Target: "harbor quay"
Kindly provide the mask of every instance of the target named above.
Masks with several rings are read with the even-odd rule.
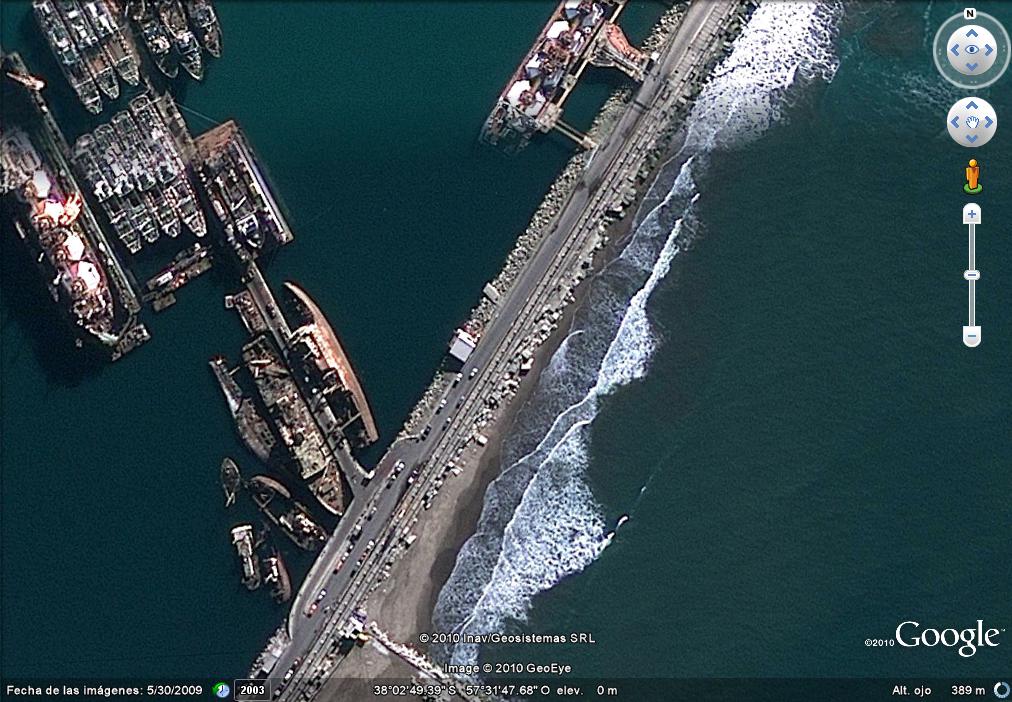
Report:
[[[419,560],[415,573],[426,573],[439,544],[429,543],[455,509],[432,509],[449,482],[470,480],[495,428],[516,396],[536,355],[544,352],[568,305],[575,301],[574,288],[591,273],[594,256],[605,244],[609,224],[624,216],[650,182],[651,170],[643,164],[658,164],[691,101],[753,7],[737,2],[698,2],[665,16],[655,32],[653,55],[640,83],[626,99],[613,101],[598,133],[588,134],[590,151],[577,154],[537,215],[534,237],[523,242],[524,253],[509,257],[509,272],[487,285],[473,315],[452,338],[451,363],[437,377],[376,469],[373,481],[358,492],[355,503],[330,537],[295,597],[287,621],[271,639],[249,674],[271,677],[278,700],[347,699],[351,689],[344,686],[367,673],[343,670],[356,646],[385,636],[384,630],[403,630],[407,622],[369,620],[372,612],[384,610],[384,602],[426,597],[426,578],[401,579],[389,590],[380,587],[404,561]],[[444,673],[423,654],[388,638],[382,647],[394,651],[422,678],[440,678]],[[314,603],[330,607],[322,615],[308,610]]]

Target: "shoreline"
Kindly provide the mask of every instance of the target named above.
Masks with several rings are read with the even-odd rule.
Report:
[[[524,377],[513,399],[504,406],[498,419],[484,430],[489,442],[478,451],[470,448],[458,461],[465,472],[447,482],[427,521],[425,535],[404,553],[395,572],[373,592],[369,618],[380,623],[393,638],[428,654],[429,648],[419,642],[418,633],[434,632],[432,620],[439,594],[453,571],[461,548],[476,533],[489,485],[502,473],[501,461],[505,439],[528,404],[544,370],[563,342],[572,332],[576,316],[585,304],[598,275],[624,251],[641,219],[641,210],[652,188],[670,168],[680,168],[687,158],[679,153],[684,139],[684,130],[679,126],[668,139],[627,208],[625,216],[609,223],[602,234],[604,243],[594,251],[587,274],[572,290],[573,301],[566,306],[555,330],[534,352],[532,368]],[[355,694],[367,694],[375,681],[406,680],[418,673],[398,658],[380,655],[371,646],[353,650],[342,664],[340,677],[335,676],[321,691],[323,699],[353,699]]]
[[[663,196],[648,198],[662,175],[673,181],[688,155],[682,153],[686,119],[696,98],[746,22],[750,4],[735,9],[728,3],[719,24],[712,28],[710,51],[689,53],[705,22],[714,16],[707,8],[665,26],[673,43],[695,30],[671,71],[680,81],[660,121],[646,127],[649,140],[627,142],[633,134],[625,133],[627,149],[635,149],[636,163],[626,166],[625,180],[611,185],[611,198],[597,204],[596,225],[587,228],[553,289],[544,291],[544,307],[528,336],[513,353],[513,363],[528,362],[530,370],[518,378],[517,365],[502,379],[499,392],[478,416],[477,428],[488,441],[462,443],[451,462],[458,474],[447,473],[438,498],[405,525],[404,534],[412,533],[411,545],[392,555],[382,576],[368,592],[363,603],[376,634],[425,656],[432,631],[432,617],[439,594],[456,565],[461,546],[476,532],[489,484],[501,474],[504,439],[528,404],[545,368],[573,327],[575,318],[589,299],[591,281],[625,250],[646,206],[652,209],[663,202]],[[400,682],[421,677],[412,666],[375,645],[351,649],[319,689],[321,699],[351,699],[370,692],[370,684]],[[509,274],[510,267],[535,255],[543,240],[530,238],[544,228],[558,227],[557,215],[572,206],[597,151],[576,153],[550,190],[495,283]],[[638,102],[634,92],[621,97],[617,91],[609,101],[622,104],[624,109],[601,115],[607,139]],[[480,322],[488,308],[486,298],[473,311]],[[418,405],[424,409],[431,391],[439,385],[438,377]],[[405,429],[417,418],[414,412]]]
[[[423,626],[415,630],[420,632],[432,627],[432,620],[439,593],[452,573],[458,552],[476,531],[484,505],[484,498],[489,486],[501,473],[504,467],[501,462],[505,440],[514,427],[519,416],[527,407],[544,371],[565,339],[572,333],[577,314],[582,310],[599,275],[612,262],[621,256],[641,222],[641,209],[649,192],[669,167],[677,170],[689,157],[678,154],[683,138],[680,129],[662,157],[646,179],[644,185],[628,208],[630,214],[610,224],[604,233],[608,242],[594,253],[588,274],[573,290],[574,301],[567,305],[557,327],[550,336],[535,352],[531,369],[524,378],[513,400],[504,410],[494,429],[485,433],[490,440],[477,460],[477,468],[471,481],[464,491],[470,496],[477,492],[478,501],[468,503],[457,513],[467,515],[454,523],[456,527],[447,545],[433,564],[429,575],[434,586],[430,598],[420,603],[414,619]]]

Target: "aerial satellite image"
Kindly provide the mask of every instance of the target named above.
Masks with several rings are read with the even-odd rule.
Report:
[[[215,699],[296,702],[757,701],[998,700],[1012,697],[1012,253],[1004,223],[1012,198],[1012,151],[1006,150],[1012,1],[864,0],[2,0],[0,23],[0,692],[3,700]]]

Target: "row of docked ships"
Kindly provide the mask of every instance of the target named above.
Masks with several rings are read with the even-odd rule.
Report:
[[[121,18],[122,12],[114,0],[33,0],[34,13],[63,73],[88,111],[96,115],[103,109],[102,93],[110,100],[116,100],[120,93],[119,79],[132,87],[140,83],[140,61],[132,36]],[[221,56],[221,30],[214,10],[208,0],[139,0],[131,5],[129,14],[155,63],[164,74],[171,78],[177,76],[179,64],[195,79],[203,78],[202,46],[212,56]]]
[[[167,96],[154,99],[144,92],[132,99],[128,109],[115,114],[111,121],[78,138],[73,150],[73,158],[80,171],[85,174],[95,198],[103,208],[118,237],[131,253],[137,253],[145,243],[155,243],[163,234],[173,238],[178,237],[181,222],[198,238],[206,235],[206,223],[195,193],[186,173],[185,163],[163,113],[173,114],[176,106]]]
[[[114,101],[119,95],[120,89],[117,76],[131,86],[137,86],[140,80],[139,59],[116,16],[114,8],[107,0],[34,0],[33,8],[37,21],[44,33],[65,76],[87,109],[97,115],[102,109],[101,92]]]
[[[221,57],[221,30],[216,14],[209,0],[130,0],[126,12],[135,23],[146,46],[160,71],[170,78],[176,78],[180,64],[190,76],[198,81],[203,77],[203,63],[201,55],[201,47],[214,57]]]

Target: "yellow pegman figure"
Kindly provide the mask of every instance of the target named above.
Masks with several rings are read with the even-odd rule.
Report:
[[[973,194],[981,192],[982,187],[979,183],[979,173],[980,169],[976,160],[971,158],[966,169],[966,182],[964,185],[964,193]]]

